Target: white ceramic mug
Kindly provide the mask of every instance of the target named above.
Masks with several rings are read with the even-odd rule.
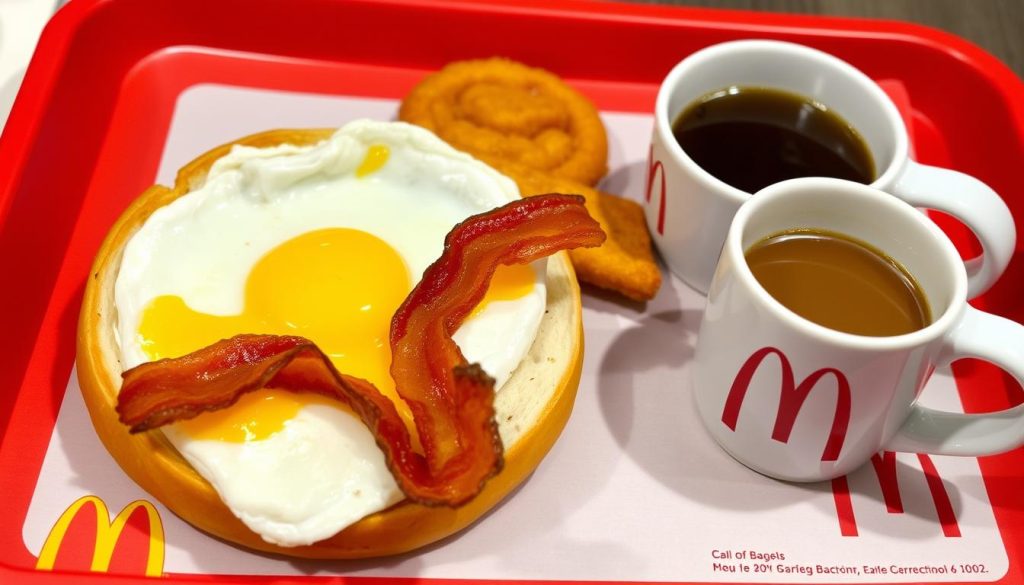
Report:
[[[782,89],[820,101],[851,124],[866,141],[875,162],[878,177],[871,185],[919,207],[940,210],[960,219],[976,234],[984,252],[981,257],[967,262],[969,299],[987,290],[1003,272],[1013,253],[1016,233],[1009,209],[996,193],[979,180],[958,172],[919,164],[909,159],[909,135],[894,103],[871,79],[849,64],[826,53],[797,44],[763,40],[726,42],[698,51],[680,62],[667,76],[658,92],[646,185],[646,219],[654,242],[671,270],[692,288],[706,293],[726,232],[736,211],[751,195],[723,182],[700,168],[685,152],[672,135],[672,122],[687,106],[710,93],[732,86],[752,86]]]
[[[740,208],[731,224],[711,286],[697,342],[694,361],[694,391],[701,418],[715,440],[739,461],[766,475],[793,481],[814,481],[836,477],[857,468],[881,449],[951,455],[981,455],[1007,451],[1024,444],[1024,405],[989,414],[967,414],[936,411],[914,404],[934,368],[968,356],[994,362],[1024,384],[1024,326],[968,306],[968,279],[965,268],[952,243],[933,222],[908,204],[868,186],[838,179],[806,178],[782,182],[764,189]],[[933,321],[923,329],[897,336],[869,337],[836,331],[806,320],[778,302],[757,282],[745,260],[746,249],[772,234],[799,228],[815,228],[841,233],[871,244],[904,266],[916,279],[930,304]]]

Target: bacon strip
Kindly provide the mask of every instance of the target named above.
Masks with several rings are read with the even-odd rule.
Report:
[[[221,341],[186,356],[143,364],[125,372],[117,406],[121,422],[140,432],[230,406],[243,394],[266,387],[320,393],[350,405],[376,438],[401,489],[409,498],[422,504],[458,506],[475,496],[489,478],[501,470],[503,451],[493,411],[493,381],[477,364],[468,364],[451,336],[483,297],[498,264],[528,263],[567,248],[600,246],[606,235],[587,213],[581,196],[553,194],[526,198],[463,221],[447,235],[442,256],[432,264],[392,318],[390,340],[393,356],[391,371],[399,395],[409,405],[424,453],[414,450],[409,432],[392,403],[369,382],[339,373],[315,344],[301,337],[245,334]]]

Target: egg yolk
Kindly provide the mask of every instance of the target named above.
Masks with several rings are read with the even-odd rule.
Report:
[[[363,160],[355,172],[356,178],[362,178],[374,173],[380,169],[388,160],[390,156],[390,149],[385,145],[373,145],[369,147]]]
[[[273,248],[254,265],[247,279],[243,312],[237,315],[219,316],[193,311],[179,296],[167,295],[154,298],[143,311],[139,332],[140,345],[150,360],[177,357],[241,333],[297,335],[313,340],[340,371],[372,382],[395,403],[401,417],[411,425],[411,414],[406,404],[398,399],[389,371],[391,359],[389,332],[391,317],[411,290],[410,272],[399,254],[384,241],[363,231],[344,228],[327,228],[300,235]],[[270,389],[248,394],[230,408],[205,414],[176,425],[193,438],[240,442],[262,440],[282,429],[304,404],[328,400],[313,394],[298,394]],[[518,299],[533,290],[534,274],[531,266],[499,266],[486,296],[475,312],[491,301]]]

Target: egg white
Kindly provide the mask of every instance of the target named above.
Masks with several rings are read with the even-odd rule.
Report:
[[[363,120],[351,123],[317,146],[237,147],[213,165],[204,184],[152,214],[126,246],[115,287],[115,302],[118,312],[117,335],[125,368],[148,361],[138,333],[142,312],[150,301],[161,295],[178,295],[194,310],[215,315],[236,315],[243,310],[245,282],[254,263],[276,246],[303,233],[327,227],[345,227],[363,230],[387,242],[405,260],[415,285],[424,269],[440,255],[447,232],[465,218],[519,198],[515,184],[489,167],[453,149],[427,130],[405,124]],[[170,426],[164,431],[176,448],[212,485],[234,514],[268,542],[284,546],[306,545],[331,536],[361,518],[403,499],[371,434],[353,414],[326,405],[307,405],[277,433],[262,441],[235,443],[194,439]],[[545,309],[544,261],[534,264],[536,284],[528,295],[511,301],[494,301],[465,323],[454,336],[468,361],[480,363],[501,387],[529,350]],[[371,144],[389,147],[387,164],[368,177],[353,176]]]

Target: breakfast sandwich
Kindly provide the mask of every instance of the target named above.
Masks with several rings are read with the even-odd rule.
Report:
[[[98,436],[127,474],[171,510],[201,530],[246,547],[293,556],[331,558],[381,556],[415,549],[464,528],[502,499],[537,466],[566,424],[578,382],[583,347],[579,290],[564,248],[599,245],[604,237],[578,197],[566,195],[521,199],[514,182],[417,126],[363,120],[337,130],[287,130],[262,133],[214,149],[182,168],[173,187],[152,186],[120,217],[100,249],[82,302],[77,355],[80,386]]]

